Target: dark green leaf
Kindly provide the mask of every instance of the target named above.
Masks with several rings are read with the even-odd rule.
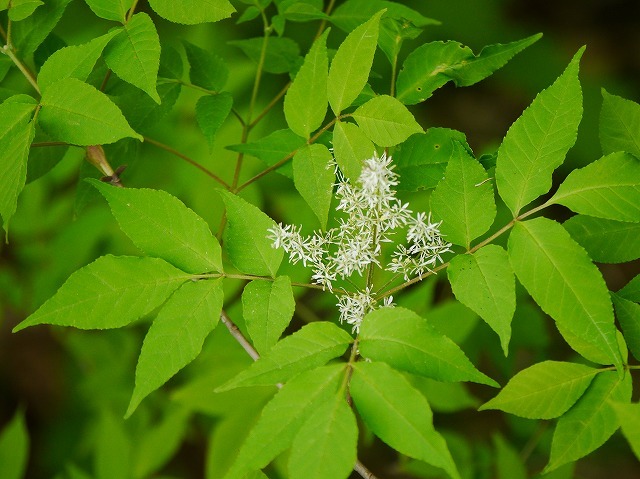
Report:
[[[192,84],[204,88],[213,92],[220,92],[224,87],[227,81],[229,73],[228,68],[224,61],[217,55],[209,51],[203,49],[186,41],[183,41],[188,61],[190,65],[189,76]]]
[[[12,0],[11,5],[8,12],[8,16],[11,21],[16,22],[22,21],[32,15],[36,9],[45,3],[40,0]]]
[[[300,60],[300,50],[298,44],[292,39],[285,37],[268,37],[267,46],[263,66],[263,71],[271,73],[278,74],[290,72],[296,68]],[[258,37],[249,39],[229,41],[228,44],[238,47],[254,62],[259,63],[263,47],[264,37]]]
[[[353,116],[364,134],[372,141],[380,146],[394,146],[404,141],[413,134],[418,133],[423,133],[422,129],[413,116],[401,102],[391,96],[385,95],[380,95],[368,101],[356,109]]]
[[[210,22],[215,22],[230,17],[236,10],[228,0],[149,0],[150,7],[160,16],[172,22],[183,24],[191,25]]]
[[[624,298],[635,302],[640,303],[640,274],[635,277],[621,289],[617,293],[618,295]]]
[[[588,254],[594,261],[602,263],[623,263],[640,258],[640,223],[631,223],[600,218],[583,215],[576,215],[563,223],[563,227],[568,231],[572,238],[586,250]]]
[[[624,298],[617,294],[612,294],[613,303],[615,308],[616,316],[624,334],[625,341],[634,357],[640,360],[640,304]]]
[[[528,474],[524,462],[516,448],[505,440],[501,435],[498,434],[493,436],[493,441],[495,450],[497,479],[528,479]]]
[[[636,457],[640,460],[640,403],[627,404],[619,402],[613,402],[611,403],[621,426],[622,432],[632,449]]]
[[[207,141],[210,151],[213,149],[215,135],[226,119],[231,111],[233,103],[233,98],[231,94],[227,92],[223,92],[217,95],[207,95],[198,99],[196,106],[196,120]]]
[[[600,117],[599,135],[603,154],[607,154],[619,151],[625,151],[634,155],[640,159],[640,105],[634,102],[615,95],[609,94],[606,90],[602,89],[603,102]]]
[[[0,461],[3,479],[23,479],[27,466],[29,450],[29,438],[23,411],[19,409],[10,421],[0,433]]]
[[[326,146],[319,144],[313,144],[304,147],[297,152],[293,159],[294,185],[303,198],[311,208],[318,219],[322,230],[326,229],[335,179],[333,164],[333,158]]]
[[[20,52],[20,56],[23,58],[27,57],[34,52],[39,45],[44,41],[54,28],[62,16],[67,5],[72,0],[48,0],[26,19],[12,25],[12,42],[16,51]]]

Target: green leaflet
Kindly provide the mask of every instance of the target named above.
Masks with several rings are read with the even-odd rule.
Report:
[[[469,154],[462,144],[455,142],[445,173],[444,179],[440,182],[431,196],[431,208],[435,218],[442,221],[441,229],[446,241],[463,246],[469,249],[471,241],[483,234],[489,229],[496,215],[496,209],[493,188],[482,165]]]
[[[285,381],[299,373],[322,365],[333,359],[342,355],[353,341],[349,334],[331,322],[316,322],[308,324],[298,331],[280,341],[247,369],[216,390],[218,392],[224,391],[239,387],[262,385],[273,385]]]
[[[528,474],[524,463],[519,453],[512,444],[508,443],[500,434],[493,435],[493,442],[495,451],[496,473],[497,479],[528,479]]]
[[[226,91],[216,95],[206,95],[199,98],[196,104],[196,120],[207,141],[211,152],[213,150],[215,135],[226,119],[231,111],[233,103],[233,98],[231,94]]]
[[[536,42],[543,35],[537,34],[527,38],[507,44],[497,44],[484,47],[477,56],[467,47],[457,42],[433,42],[425,44],[415,49],[405,60],[397,80],[397,99],[406,104],[414,104],[424,101],[430,97],[434,91],[450,81],[454,81],[457,86],[470,86],[484,79],[503,66],[514,56],[525,48]]]
[[[121,110],[127,120],[136,131],[146,132],[154,125],[171,111],[179,96],[181,91],[181,84],[173,82],[162,83],[158,85],[157,91],[162,103],[159,105],[147,95],[142,94],[138,88],[124,82],[120,82],[110,89],[111,94],[117,94],[117,96],[112,96],[113,100]]]
[[[266,72],[277,74],[288,73],[295,70],[301,60],[299,45],[293,40],[286,37],[278,37],[270,36],[267,41],[266,51],[262,69]],[[249,39],[229,41],[228,44],[240,48],[243,52],[246,55],[257,64],[260,62],[264,41],[264,37],[258,37]]]
[[[284,110],[285,118],[290,129],[303,138],[309,138],[311,133],[320,127],[326,115],[328,102],[327,95],[328,61],[326,42],[330,29],[327,29],[314,43],[305,58],[303,63],[285,96],[284,103]]]
[[[3,479],[22,479],[26,470],[29,451],[29,440],[28,431],[25,422],[24,413],[22,410],[18,410],[10,421],[0,433],[0,464],[2,464],[2,473]]]
[[[277,342],[284,331],[289,324],[293,316],[295,308],[295,302],[291,286],[291,282],[288,276],[279,276],[274,282],[256,280],[249,283],[245,286],[242,296],[242,302],[243,314],[248,332],[257,351],[262,355],[267,354]]]
[[[322,144],[313,144],[301,148],[293,158],[293,167],[294,185],[305,201],[309,205],[319,221],[322,230],[326,230],[335,179],[333,164],[333,158],[329,150]]]
[[[122,327],[149,313],[162,304],[189,276],[161,259],[146,257],[135,257],[106,255],[99,258],[92,263],[74,272],[53,296],[48,300],[35,312],[15,327],[13,333],[28,327],[41,324],[71,326],[81,329],[102,329]]]
[[[353,116],[364,134],[372,141],[380,146],[394,146],[404,141],[413,134],[423,132],[422,128],[405,106],[396,99],[387,95],[381,95],[371,99],[356,109]]]
[[[48,86],[64,78],[75,78],[82,81],[86,81],[94,67],[96,62],[100,57],[105,47],[113,37],[119,33],[115,29],[82,45],[70,46],[62,48],[53,53],[42,66],[38,74],[37,80],[39,86],[42,91],[46,90]]]
[[[617,318],[624,334],[625,341],[633,355],[636,359],[640,358],[640,304],[624,298],[617,294],[613,293],[611,294]]]
[[[431,407],[435,412],[452,413],[472,408],[475,409],[481,404],[468,390],[463,383],[447,383],[419,376],[413,375],[407,378],[411,384],[425,396]]]
[[[75,78],[66,78],[56,82],[48,87],[43,93],[41,101],[41,110],[38,118],[39,124],[52,139],[82,146],[110,144],[126,137],[142,140],[141,136],[132,130],[119,109],[106,95],[95,88]]]
[[[359,178],[364,160],[372,157],[375,151],[374,145],[358,126],[352,123],[338,122],[334,125],[333,138],[333,152],[337,163],[342,173],[354,184]]]
[[[600,143],[604,155],[619,151],[625,151],[634,155],[640,159],[640,105],[630,100],[615,95],[609,94],[606,90],[602,89],[603,102],[599,122],[599,131]]]
[[[550,419],[561,416],[580,398],[598,372],[598,370],[581,364],[553,361],[545,361],[534,365],[517,373],[500,392],[497,396],[481,406],[478,410],[496,409],[522,417],[534,419]]]
[[[217,324],[223,303],[222,279],[186,282],[169,298],[149,329],[142,346],[136,369],[135,387],[125,417],[129,417],[146,396],[160,387],[185,366],[195,359],[200,352],[205,339]]]
[[[12,0],[10,8],[8,12],[9,19],[14,22],[18,22],[23,20],[31,16],[38,7],[45,4],[40,0]]]
[[[601,274],[582,248],[573,241],[560,224],[545,218],[537,218],[532,220],[517,222],[511,232],[508,243],[509,257],[514,271],[518,278],[541,308],[557,322],[561,333],[565,330],[604,354],[621,372],[622,361],[616,338],[616,333],[609,294]],[[583,355],[585,351],[577,351]]]
[[[366,315],[361,325],[359,349],[362,356],[369,359],[386,362],[397,369],[442,381],[471,381],[498,387],[497,383],[476,369],[463,352],[454,342],[433,328],[428,321],[409,310],[398,307],[396,308],[381,308]]]
[[[142,12],[134,15],[106,47],[104,58],[109,68],[121,79],[139,88],[148,94],[159,105],[161,101],[156,89],[156,85],[160,60],[160,41],[154,23],[147,14]]]
[[[622,432],[632,449],[637,459],[640,459],[640,403],[627,404],[619,402],[612,402],[611,404],[621,425]]]
[[[640,223],[631,223],[612,220],[583,215],[576,215],[563,223],[563,227],[568,231],[572,238],[586,250],[590,258],[596,262],[603,263],[623,263],[640,258],[640,243],[638,239],[640,235]]]
[[[454,294],[457,299],[475,312],[498,334],[504,354],[508,356],[508,347],[511,334],[511,323],[516,306],[515,281],[513,271],[509,262],[509,258],[504,249],[496,245],[487,245],[474,253],[459,255],[452,259],[446,271]]]
[[[621,289],[617,293],[618,295],[624,298],[635,302],[640,303],[640,273],[630,281]]]
[[[123,232],[146,254],[158,257],[189,273],[204,273],[212,271],[223,272],[220,244],[212,235],[205,221],[175,197],[161,190],[125,188],[117,188],[91,178],[89,181],[106,199]]]
[[[579,213],[602,218],[621,221],[640,222],[640,159],[623,152],[616,152],[608,155],[580,169],[573,170],[562,183],[553,197],[549,200],[550,204],[559,203]]]
[[[512,125],[506,135],[498,151],[495,176],[499,194],[512,212],[515,218],[523,207],[549,190],[552,183],[552,173],[564,160],[566,154],[576,141],[578,128],[582,115],[582,93],[578,77],[579,61],[585,49],[581,48],[576,54],[565,71],[551,86],[539,93],[532,103]]]
[[[52,31],[62,16],[67,6],[71,0],[49,0],[36,9],[34,13],[24,20],[16,22],[12,25],[12,41],[16,51],[20,52],[21,58],[29,57]]]
[[[459,475],[444,439],[433,427],[431,409],[425,398],[399,373],[384,363],[374,362],[359,362],[355,365],[350,384],[350,393],[362,419],[375,435],[401,453],[421,460],[445,470],[451,478],[458,479]]]
[[[218,56],[211,52],[203,49],[184,40],[183,43],[190,67],[189,76],[192,84],[214,92],[220,92],[224,87],[227,82],[229,71],[227,66],[223,60]]]
[[[96,442],[94,454],[94,468],[96,479],[107,479],[117,477],[130,477],[131,473],[131,466],[133,453],[132,440],[125,427],[123,419],[114,415],[106,406],[101,412],[94,434],[96,435]]]
[[[226,207],[227,223],[224,233],[224,242],[225,250],[234,266],[240,271],[251,274],[275,277],[284,254],[283,250],[273,248],[271,242],[267,237],[269,229],[275,227],[275,222],[259,209],[234,194],[222,190],[218,190]]]
[[[549,462],[543,472],[548,472],[562,465],[585,456],[599,447],[617,430],[620,424],[612,404],[616,402],[628,403],[631,398],[632,387],[630,374],[626,374],[624,378],[619,378],[617,374],[608,370],[597,375],[585,393],[569,411],[559,419],[553,437]]]
[[[130,9],[134,2],[134,0],[85,0],[90,8],[98,17],[123,23],[124,24],[128,10]]]
[[[332,61],[328,76],[327,92],[329,103],[336,117],[354,101],[366,85],[372,65],[377,42],[380,18],[385,12],[381,10],[364,23],[353,30],[339,47]]]
[[[191,25],[210,22],[215,22],[230,17],[236,10],[228,0],[150,0],[149,3],[152,9],[159,15],[167,20],[177,23]]]

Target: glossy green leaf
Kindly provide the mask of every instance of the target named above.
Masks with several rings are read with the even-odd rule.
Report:
[[[425,398],[399,373],[386,364],[377,362],[360,362],[355,365],[350,385],[350,392],[359,413],[366,425],[383,441],[401,453],[444,469],[450,477],[456,479],[460,477],[449,451],[446,443],[440,434],[434,429],[431,409]]]
[[[131,473],[132,451],[132,442],[125,428],[123,419],[116,416],[108,410],[102,411],[97,427],[94,463],[95,479],[108,479],[116,477],[130,477]]]
[[[109,20],[125,23],[127,13],[133,4],[135,0],[85,0],[92,11],[99,17]]]
[[[487,245],[472,254],[458,255],[451,260],[447,273],[453,292],[457,299],[475,312],[498,334],[504,354],[508,356],[508,347],[511,335],[511,323],[516,305],[515,282],[514,276],[507,253],[498,245]]]
[[[288,73],[292,71],[298,66],[301,59],[299,46],[295,41],[287,37],[277,37],[271,36],[268,40],[263,65],[263,71],[276,74]],[[258,37],[242,40],[234,40],[226,43],[240,48],[243,52],[246,55],[257,64],[259,64],[263,49],[264,37]]]
[[[612,402],[611,405],[612,405],[622,429],[623,434],[629,443],[637,459],[640,460],[640,403],[629,404],[618,402]]]
[[[333,158],[329,150],[322,144],[312,144],[300,149],[293,158],[294,185],[319,220],[322,230],[326,229],[335,180],[335,175],[333,165]]]
[[[360,175],[364,160],[372,157],[375,151],[374,145],[359,127],[352,123],[336,122],[333,133],[333,152],[337,163],[342,173],[350,180],[352,184],[356,182]]]
[[[218,191],[226,205],[227,223],[224,233],[224,246],[230,260],[237,269],[245,273],[275,277],[284,253],[281,249],[273,248],[271,242],[267,237],[269,229],[275,227],[275,222],[259,209],[234,194],[224,191]]]
[[[496,474],[496,479],[528,479],[528,474],[524,462],[519,453],[513,445],[508,443],[501,435],[497,434],[493,436],[493,441],[495,452]]]
[[[65,78],[50,85],[43,93],[41,101],[41,108],[38,119],[41,127],[53,140],[60,141],[82,146],[110,144],[127,137],[143,140],[129,125],[119,109],[106,95],[92,86],[74,78]]]
[[[640,359],[640,304],[624,298],[617,294],[612,294],[613,303],[615,308],[616,316],[624,334],[625,341],[630,351],[636,359]]]
[[[617,292],[618,295],[624,298],[635,302],[640,303],[640,274],[636,276]]]
[[[329,103],[333,111],[337,116],[354,101],[366,85],[372,65],[377,43],[380,18],[385,11],[379,11],[367,21],[353,30],[339,47],[331,63],[328,78],[327,91]]]
[[[39,6],[44,5],[44,2],[40,0],[12,0],[11,5],[8,12],[8,16],[11,21],[16,22],[22,21],[32,15]]]
[[[157,92],[156,85],[160,60],[160,40],[153,21],[146,13],[141,12],[134,15],[111,42],[105,47],[104,58],[109,68],[121,79],[139,88],[145,92],[157,103],[161,102]]]
[[[396,99],[387,95],[381,95],[373,98],[356,109],[353,116],[364,134],[372,141],[378,145],[383,146],[394,146],[404,141],[413,134],[418,133],[423,133],[422,129],[413,116],[405,106]]]
[[[189,76],[192,84],[214,92],[220,92],[224,87],[227,82],[229,71],[227,66],[223,60],[217,55],[210,51],[206,50],[184,40],[183,42],[190,67]]]
[[[222,279],[185,283],[169,298],[152,324],[144,340],[136,368],[135,387],[125,417],[129,417],[145,397],[163,385],[180,370],[196,358],[200,352],[205,339],[218,323],[223,302]]]
[[[216,95],[206,95],[199,98],[196,104],[196,120],[207,141],[210,151],[213,149],[215,137],[217,132],[231,112],[233,102],[233,98],[231,94],[226,91]]]
[[[561,225],[546,218],[535,219],[516,223],[509,237],[508,252],[513,269],[518,278],[541,308],[559,324],[561,334],[564,329],[604,354],[620,370],[623,362],[617,344],[612,307],[607,288],[601,274],[582,248],[574,242]],[[586,356],[589,360],[598,359]],[[583,355],[585,351],[577,351]]]
[[[189,276],[161,259],[146,257],[134,257],[105,255],[73,273],[54,295],[35,312],[16,326],[12,331],[16,332],[33,325],[46,324],[75,327],[81,329],[102,329],[122,327],[149,313],[162,304]]]
[[[215,22],[230,17],[236,10],[228,0],[149,0],[150,7],[160,16],[172,22],[177,23],[191,25],[210,22]]]
[[[366,315],[361,324],[359,349],[362,356],[371,360],[383,361],[400,370],[443,381],[471,381],[498,387],[497,383],[476,369],[463,352],[454,342],[433,328],[426,319],[407,309],[397,307],[395,308],[381,308]]]
[[[273,385],[285,381],[299,373],[322,365],[333,359],[342,355],[353,341],[349,334],[331,322],[316,322],[308,324],[298,331],[280,341],[247,369],[216,390],[223,391],[239,387],[262,385]]]
[[[326,44],[326,40],[330,30],[326,30],[313,44],[287,92],[284,101],[284,110],[285,118],[290,129],[303,138],[309,138],[311,133],[320,127],[326,115],[328,102],[327,95],[328,59]]]
[[[623,152],[616,152],[608,155],[582,168],[574,170],[570,173],[549,202],[561,204],[579,213],[602,218],[621,221],[640,222],[640,159]]]
[[[288,276],[279,276],[274,282],[255,280],[245,286],[242,297],[243,314],[248,332],[257,351],[262,355],[269,352],[278,341],[293,317],[295,306],[291,282]]]
[[[598,448],[619,428],[620,423],[613,407],[613,402],[621,402],[628,403],[631,399],[632,386],[630,374],[626,374],[624,378],[619,378],[615,372],[604,371],[597,375],[585,393],[568,412],[559,419],[552,440],[550,459],[548,464],[543,472],[548,472],[562,465],[581,458]]]
[[[561,416],[580,398],[592,381],[598,370],[581,364],[553,361],[545,361],[533,365],[517,373],[500,392],[497,396],[481,406],[479,410],[496,409],[522,417],[534,419],[550,419]]]
[[[0,432],[0,461],[3,479],[22,479],[26,470],[29,452],[29,439],[27,427],[25,421],[23,410],[18,410],[14,415],[10,422]]]
[[[118,188],[96,180],[88,180],[106,199],[123,232],[146,254],[162,258],[177,267],[189,273],[203,273],[213,271],[223,271],[220,244],[212,235],[205,221],[175,197],[161,190],[125,188]]]
[[[469,153],[461,144],[456,142],[447,166],[444,178],[438,185],[431,196],[431,209],[436,221],[442,221],[440,229],[445,237],[446,241],[469,248],[472,241],[487,231],[493,222],[496,214],[496,208],[492,184],[488,180],[488,175],[480,163],[472,157]]]
[[[565,71],[551,86],[539,93],[531,104],[511,126],[499,148],[495,174],[499,194],[516,217],[524,206],[550,189],[552,182],[552,173],[563,162],[568,151],[576,141],[578,126],[582,116],[582,92],[578,77],[579,61],[584,51],[582,47],[574,57]]]
[[[602,88],[603,103],[600,115],[599,134],[603,154],[607,154],[619,151],[625,151],[634,155],[640,159],[640,105],[630,100],[614,95],[610,94]]]
[[[54,28],[61,18],[67,6],[71,0],[49,0],[36,9],[34,13],[24,20],[12,24],[12,42],[16,51],[20,53],[20,58],[25,58],[32,54],[37,48],[44,41]]]
[[[596,262],[605,263],[623,263],[640,258],[640,243],[638,239],[640,235],[640,223],[632,223],[612,220],[583,215],[576,215],[563,223],[563,227],[568,231],[572,238],[586,250],[590,258]]]

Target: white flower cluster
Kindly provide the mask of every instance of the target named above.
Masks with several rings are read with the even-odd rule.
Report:
[[[300,227],[280,224],[268,232],[274,248],[283,248],[289,255],[290,261],[295,264],[299,261],[313,269],[312,282],[333,291],[333,282],[339,279],[349,279],[355,272],[362,276],[371,265],[381,266],[379,260],[382,244],[391,242],[391,235],[399,228],[407,226],[407,246],[399,245],[385,269],[404,276],[405,281],[415,276],[420,278],[442,260],[440,255],[450,250],[451,245],[443,240],[438,229],[441,223],[431,223],[431,217],[419,212],[414,218],[409,208],[398,199],[394,188],[398,183],[398,176],[393,170],[390,157],[383,154],[366,160],[356,185],[352,185],[337,169],[338,180],[336,194],[339,203],[336,209],[345,213],[346,217],[339,220],[339,226],[324,233],[316,232],[310,236],[302,237]],[[339,296],[338,306],[341,320],[351,324],[356,332],[364,315],[376,308],[376,300],[368,284],[364,290]],[[385,299],[384,306],[391,306],[391,297]]]

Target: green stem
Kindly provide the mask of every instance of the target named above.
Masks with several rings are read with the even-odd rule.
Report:
[[[7,43],[0,51],[9,57],[14,64],[16,65],[23,75],[33,87],[38,94],[41,95],[41,92],[37,83],[33,75],[28,69],[16,56],[11,48]]]
[[[391,75],[390,92],[390,96],[393,97],[395,96],[395,87],[397,71],[397,54],[396,54],[393,59],[391,66],[392,68]]]
[[[128,13],[125,19],[125,23],[128,23],[131,19],[134,13],[139,0],[134,0],[132,5],[128,12]]]
[[[286,93],[292,82],[288,82],[282,89],[270,102],[263,110],[249,125],[249,130],[253,129],[266,115],[277,103]]]

